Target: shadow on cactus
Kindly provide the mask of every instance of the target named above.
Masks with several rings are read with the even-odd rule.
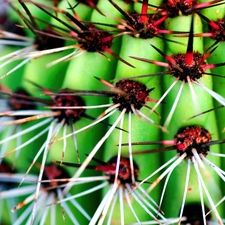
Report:
[[[36,154],[26,173],[20,181],[20,185],[27,179],[27,175],[35,164],[40,156],[42,155],[42,160],[40,168],[39,179],[40,180],[44,171],[48,153],[51,148],[54,141],[57,137],[58,133],[62,130],[65,137],[68,131],[67,127],[72,128],[70,133],[73,139],[74,144],[74,148],[77,153],[78,162],[80,162],[80,157],[78,151],[78,146],[76,138],[76,134],[87,129],[100,121],[92,123],[76,131],[73,124],[82,118],[95,119],[85,113],[85,109],[84,102],[80,96],[74,96],[72,90],[65,89],[59,91],[59,94],[54,94],[49,90],[45,88],[41,88],[44,93],[52,99],[30,97],[22,94],[15,94],[6,92],[2,92],[1,95],[5,97],[6,102],[11,100],[11,104],[14,103],[16,110],[8,110],[1,113],[2,118],[1,127],[9,126],[11,133],[6,137],[2,139],[0,143],[5,147],[2,150],[6,149],[8,143],[16,139],[21,140],[22,136],[30,132],[35,131],[39,128],[43,129],[28,140],[18,142],[16,147],[12,150],[7,152],[1,152],[1,160],[16,152],[17,154],[22,149],[45,134],[47,134],[46,139]],[[34,109],[28,109],[30,105],[33,106],[36,104],[43,104],[42,107],[51,106],[66,107],[63,109],[42,110]],[[16,127],[21,127],[22,124],[37,120],[42,120],[24,129],[19,130],[17,129],[15,134],[11,134]],[[62,161],[63,161],[65,152],[67,148],[67,139],[63,137]],[[37,182],[36,187],[35,199],[38,199],[41,184]],[[77,109],[68,108],[77,106],[80,105]],[[22,109],[18,110],[18,106],[24,107]],[[15,118],[9,120],[7,118]],[[10,129],[10,126],[14,128]]]
[[[40,21],[45,25],[45,29],[41,29],[37,23],[41,19],[34,18],[31,13],[27,7],[24,3],[20,2],[23,8],[26,13],[26,16],[18,9],[11,4],[10,4],[16,13],[20,16],[23,21],[25,25],[33,34],[35,38],[30,38],[23,35],[18,35],[14,33],[9,32],[5,29],[1,31],[2,36],[5,45],[12,45],[21,46],[22,48],[13,52],[7,54],[7,55],[0,57],[0,61],[4,61],[3,62],[0,67],[1,68],[5,67],[11,63],[15,61],[22,60],[13,68],[1,77],[2,79],[12,73],[32,60],[45,55],[48,54],[54,53],[54,49],[61,50],[61,52],[65,41],[62,37],[55,33],[52,25],[44,21]],[[23,29],[17,27],[20,25],[13,24],[15,28],[16,26],[21,32]]]
[[[45,224],[48,220],[49,215],[51,223],[55,223],[59,220],[60,216],[62,221],[66,219],[67,221],[71,221],[75,224],[79,224],[76,218],[72,212],[75,208],[79,212],[86,218],[90,221],[90,217],[76,200],[72,200],[71,204],[63,203],[60,204],[61,208],[61,215],[58,216],[56,212],[56,205],[51,208],[45,206],[50,203],[58,200],[63,198],[62,191],[66,184],[66,182],[57,182],[58,179],[62,179],[69,180],[70,177],[68,173],[65,169],[54,164],[50,163],[45,166],[42,178],[39,180],[38,176],[33,175],[29,175],[28,184],[23,186],[19,188],[15,188],[10,190],[6,190],[2,193],[2,197],[6,197],[10,199],[20,196],[25,196],[23,201],[19,203],[14,205],[11,210],[14,213],[22,211],[22,212],[14,222],[13,224],[18,225],[25,222],[33,224],[40,223]],[[41,184],[40,192],[38,198],[35,194],[36,184],[37,182]],[[11,177],[17,177],[17,173]],[[20,174],[20,179],[22,177]],[[66,197],[70,196],[68,194]]]

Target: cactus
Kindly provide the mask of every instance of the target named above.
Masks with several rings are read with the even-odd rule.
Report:
[[[204,1],[190,0],[124,0],[57,0],[40,1],[28,0],[2,0],[0,4],[0,80],[0,100],[1,104],[0,123],[0,224],[179,224],[225,224],[225,177],[223,143],[225,142],[224,135],[223,111],[225,106],[225,97],[223,89],[225,70],[225,0]]]

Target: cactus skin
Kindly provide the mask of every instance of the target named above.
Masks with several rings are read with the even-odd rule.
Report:
[[[139,39],[126,35],[113,40],[112,50],[123,59],[132,64],[135,68],[130,67],[110,55],[108,59],[98,53],[86,53],[68,62],[62,62],[49,69],[44,70],[46,62],[60,57],[61,53],[42,57],[26,65],[25,72],[21,69],[16,72],[2,82],[14,90],[21,80],[23,76],[48,88],[57,89],[61,87],[74,89],[97,90],[108,89],[102,83],[92,77],[96,76],[109,82],[114,78],[118,79],[131,77],[146,74],[153,74],[164,70],[162,67],[138,61],[129,56],[138,57],[163,62],[163,58],[151,45],[161,50],[169,56],[180,52],[185,54],[187,47],[187,38],[170,35],[164,36],[168,39],[185,43],[183,45],[154,37],[153,39]],[[218,105],[209,94],[199,87],[193,85],[198,103],[198,107],[193,106],[193,97],[186,82],[173,116],[168,127],[169,134],[162,133],[160,129],[132,114],[132,141],[158,141],[164,139],[172,139],[180,127],[192,125],[202,125],[213,135],[213,141],[225,137],[222,131],[225,126],[224,115],[224,108],[197,117],[187,121],[189,117]],[[105,16],[88,6],[80,4],[72,10],[68,6],[68,1],[62,0],[57,4],[72,15],[75,11],[82,20],[116,24],[121,16],[115,9],[108,0],[99,0],[97,6]],[[184,181],[186,170],[186,161],[174,171],[169,182],[163,204],[163,211],[168,218],[178,216],[182,196],[184,192]],[[104,124],[98,125],[77,135],[82,163],[86,157],[110,127]],[[139,179],[143,179],[176,154],[173,152],[157,153],[149,155],[134,156],[140,168]],[[151,97],[158,100],[174,80],[170,75],[160,76],[150,76],[143,78],[133,78],[144,83],[149,88],[156,88],[150,93]],[[153,112],[148,116],[161,125],[165,122],[179,90],[181,82],[178,82],[166,98],[164,102],[155,110],[161,115],[161,120]],[[118,136],[119,130],[115,129],[98,152],[97,157],[106,161],[118,152]],[[180,15],[174,18],[167,18],[164,24],[165,29],[189,32],[191,16]],[[213,77],[204,75],[200,80],[206,87],[225,97],[223,83],[223,78]],[[80,200],[92,216],[105,193],[104,189],[102,193],[93,194],[80,199]],[[224,17],[225,4],[199,11],[211,20]],[[224,43],[218,43],[218,47],[207,60],[208,64],[224,62],[224,53],[225,47]],[[135,10],[140,12],[143,1],[131,1],[113,0],[125,11]],[[194,37],[194,50],[203,53],[206,48],[214,42],[210,38]],[[194,26],[195,33],[207,32],[206,23],[194,12],[195,21]],[[60,142],[54,144],[49,154],[49,160],[60,160],[62,146]],[[112,100],[99,97],[85,97],[86,105],[98,105]],[[68,142],[68,149],[65,157],[66,161],[76,161],[75,151],[71,150],[72,143]],[[199,202],[199,193],[193,189],[188,194],[187,203]],[[21,157],[18,166],[23,172],[25,163],[29,165],[28,161],[32,158],[33,150],[29,155]],[[49,17],[34,6],[31,10],[34,15],[49,22]],[[163,188],[159,185],[150,193],[158,203]],[[120,224],[120,211],[117,204],[115,208],[116,212],[113,218],[114,222]],[[216,74],[225,75],[224,67],[217,67],[210,71]],[[83,119],[74,126],[78,129],[90,123],[88,119]],[[212,152],[224,153],[219,144],[210,148]],[[103,110],[96,109],[87,111],[96,118]],[[136,210],[140,212],[140,220],[150,220],[138,206]],[[198,186],[196,176],[191,176],[190,187]],[[222,196],[216,196],[215,203],[225,194],[223,181],[220,185]],[[85,186],[73,189],[70,193],[78,193],[90,186]],[[147,150],[150,146],[132,146],[134,150]],[[222,169],[224,161],[219,158],[213,162]],[[95,172],[85,171],[81,176],[96,176]],[[112,125],[118,115],[114,114],[107,122]],[[86,224],[87,220],[78,215],[79,224]],[[125,223],[134,222],[134,218],[128,214]],[[62,219],[60,206],[56,213],[61,223]],[[222,218],[224,216],[224,202],[219,209]],[[117,33],[116,27],[101,28]],[[128,118],[125,114],[124,129],[128,128]],[[149,5],[148,13],[158,12]],[[127,133],[123,132],[123,142],[127,142]],[[21,8],[17,1],[11,1],[14,6]],[[23,80],[23,85],[30,90],[28,82]],[[28,150],[38,148],[34,142]],[[123,155],[128,152],[127,147],[122,147]],[[57,16],[65,18],[61,13],[53,12]],[[219,184],[218,175],[212,178]],[[71,174],[76,173],[74,169],[68,168]],[[160,5],[162,2],[151,2],[147,3]],[[18,17],[15,12],[11,12],[12,17]],[[148,115],[149,110],[144,108],[143,112]],[[97,204],[85,204],[91,200]],[[18,83],[13,79],[17,75]],[[36,79],[29,74],[36,74]],[[59,76],[59,80],[55,77],[57,72]],[[108,19],[107,17],[113,14],[112,18]],[[26,5],[33,4],[25,1]],[[25,138],[30,139],[31,134]],[[76,4],[74,0],[72,7]],[[173,194],[176,189],[176,196]],[[32,10],[37,10],[37,14]],[[153,103],[148,104],[153,107]],[[145,183],[143,187],[148,187]],[[70,220],[65,222],[70,224]],[[69,22],[67,17],[65,21]],[[60,24],[52,22],[56,25]]]

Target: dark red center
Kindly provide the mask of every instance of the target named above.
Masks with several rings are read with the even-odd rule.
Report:
[[[132,104],[135,109],[141,109],[146,102],[146,100],[148,96],[150,90],[143,84],[139,82],[131,80],[119,80],[121,81],[117,82],[115,86],[125,94],[121,93],[119,93],[112,97],[112,99],[113,103],[117,104],[120,103],[119,110],[123,111],[122,110],[125,108],[128,110],[125,112],[132,112],[131,106]]]
[[[90,23],[86,26],[88,26],[88,30],[85,30],[79,33],[78,38],[78,42],[80,45],[81,49],[85,50],[89,52],[103,52],[107,49],[111,47],[112,43],[112,38],[111,40],[110,35],[107,31],[101,30],[101,29],[96,27],[94,24]]]
[[[119,170],[118,174],[118,178],[122,185],[123,184],[131,184],[132,182],[132,175],[131,171],[130,160],[129,158],[121,157],[120,160]],[[109,183],[114,183],[116,171],[117,160],[117,156],[113,156],[108,162],[109,166],[110,164],[110,169],[107,171],[105,173],[110,176]],[[136,163],[134,161],[134,177],[136,181],[139,173],[139,169]]]
[[[193,155],[192,150],[194,149],[200,154],[207,155],[208,150],[209,152],[209,147],[201,147],[205,144],[209,143],[211,140],[211,134],[205,129],[199,126],[187,126],[189,127],[181,128],[175,136],[176,143],[177,147],[177,151],[181,156],[184,152],[187,154],[187,158],[192,157]]]
[[[187,63],[186,60],[186,54],[178,54],[171,56],[175,61],[177,66],[182,70],[177,69],[177,67],[170,63],[169,64],[169,70],[172,75],[178,78],[182,81],[188,82],[187,78],[189,77],[191,81],[194,81],[202,77],[203,72],[204,74],[204,69],[203,67],[206,63],[203,61],[202,60],[203,56],[199,53],[198,52],[194,52],[193,54],[193,58],[191,62],[192,63]]]
[[[84,114],[85,110],[85,109],[81,107],[86,105],[83,99],[79,96],[77,96],[73,95],[73,91],[72,91],[68,89],[62,89],[61,91],[60,89],[59,95],[57,95],[55,96],[53,106],[60,107],[67,107],[80,106],[81,108],[76,109],[70,108],[56,109],[53,111],[59,111],[62,113],[57,117],[60,123],[64,118],[65,119],[67,124],[71,124],[71,122],[73,123],[79,120]]]
[[[45,167],[44,172],[42,178],[42,180],[51,180],[62,179],[66,179],[70,177],[67,171],[62,167],[58,166],[54,164],[47,164]],[[55,189],[61,185],[66,183],[66,180],[65,182],[55,181],[52,181],[48,182],[43,182],[42,184],[44,188],[53,188],[54,191],[57,190]]]

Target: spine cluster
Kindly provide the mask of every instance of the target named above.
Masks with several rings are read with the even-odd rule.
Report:
[[[224,129],[225,123],[224,118],[225,96],[224,88],[225,68],[225,0],[202,1],[192,0],[94,0],[47,0],[0,0],[0,197],[0,224],[100,224],[175,224],[208,225],[225,223],[225,206]]]

